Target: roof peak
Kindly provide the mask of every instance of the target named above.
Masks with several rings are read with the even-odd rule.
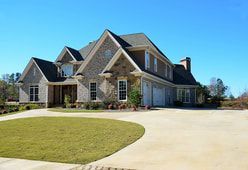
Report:
[[[125,36],[136,35],[141,34],[146,36],[146,34],[142,32],[138,32],[140,33],[135,33],[125,34],[117,35],[120,36]]]
[[[33,60],[39,60],[47,62],[54,63],[48,60],[41,59],[36,57],[32,57]]]

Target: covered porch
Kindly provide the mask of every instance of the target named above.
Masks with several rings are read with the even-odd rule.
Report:
[[[50,107],[56,106],[60,106],[64,104],[64,100],[66,95],[70,96],[71,100],[71,103],[75,103],[77,100],[77,84],[55,84],[51,85],[52,84],[48,85],[48,102]]]

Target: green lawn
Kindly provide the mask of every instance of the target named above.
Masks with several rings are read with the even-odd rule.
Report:
[[[140,125],[133,123],[115,120],[106,119],[86,118],[48,117],[41,117],[37,118],[28,118],[5,121],[0,121],[0,157],[22,158],[23,159],[39,160],[60,162],[69,163],[76,163],[85,164],[102,158],[112,154],[117,151],[134,142],[144,134],[144,128]]]
[[[103,112],[103,110],[88,110],[74,109],[70,109],[56,108],[51,108],[53,109],[48,109],[48,111],[57,112],[72,113],[90,113],[95,112],[93,113],[99,112]]]
[[[0,117],[6,116],[19,113],[23,112],[25,111],[18,111],[16,112],[12,112],[4,114],[0,114]]]

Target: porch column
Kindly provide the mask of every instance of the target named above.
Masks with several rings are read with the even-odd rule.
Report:
[[[60,85],[59,88],[60,96],[59,94],[60,98],[60,103],[62,104],[63,103],[62,98],[62,85]]]

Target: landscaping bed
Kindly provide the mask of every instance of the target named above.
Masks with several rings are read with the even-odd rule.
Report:
[[[39,160],[57,162],[69,163],[84,164],[101,159],[114,153],[139,139],[144,133],[144,128],[140,125],[133,123],[115,120],[106,119],[86,118],[51,117],[41,117],[37,118],[28,118],[5,121],[0,122],[0,157],[19,158],[24,159]]]
[[[43,108],[41,105],[35,104],[24,104],[22,105],[16,104],[12,105],[0,105],[0,116],[3,116],[13,114],[19,113],[26,110],[36,109]]]

